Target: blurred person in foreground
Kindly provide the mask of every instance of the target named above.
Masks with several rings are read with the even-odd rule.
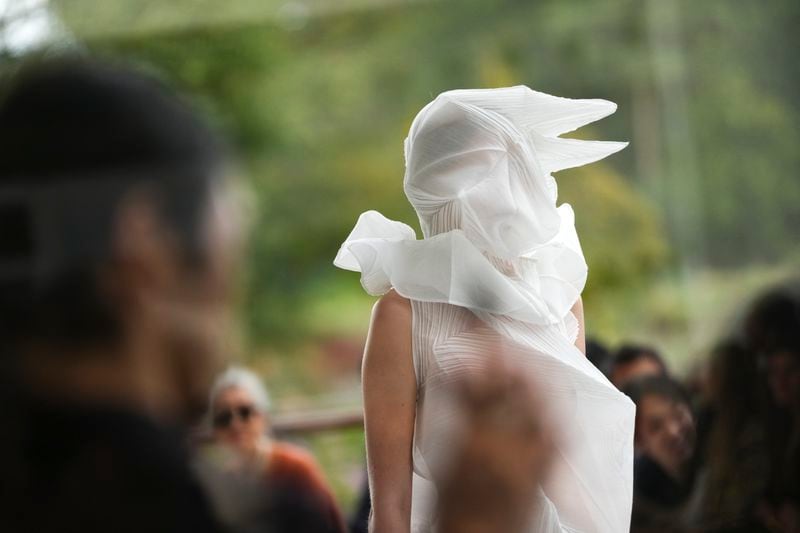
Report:
[[[28,66],[5,87],[0,102],[0,307],[4,429],[0,452],[1,505],[0,530],[35,532],[152,531],[196,533],[219,530],[216,517],[188,465],[182,429],[204,410],[209,384],[221,365],[220,345],[227,332],[230,286],[239,246],[238,212],[229,199],[226,158],[219,140],[180,99],[156,81],[123,69],[74,58]]]
[[[624,391],[637,405],[635,439],[636,456],[634,471],[634,498],[632,524],[632,531],[660,531],[667,527],[675,527],[680,523],[686,523],[687,503],[693,490],[695,473],[693,461],[695,454],[696,424],[688,394],[679,383],[670,378],[662,376],[645,376],[628,384]]]
[[[656,349],[648,346],[632,344],[624,344],[615,352],[610,364],[608,375],[612,383],[620,389],[624,389],[631,381],[647,376],[665,376],[669,375],[667,367],[663,359]]]
[[[248,519],[246,513],[242,522],[258,521],[268,525],[271,533],[286,533],[303,531],[341,533],[345,531],[343,518],[321,470],[312,456],[302,448],[275,440],[270,436],[269,398],[265,388],[256,374],[243,368],[233,367],[218,376],[211,390],[209,406],[209,415],[216,449],[205,450],[205,453],[221,452],[231,474],[243,476],[253,481],[253,493],[246,496],[254,505],[255,514]]]
[[[466,372],[455,384],[456,415],[460,420],[453,457],[441,483],[441,497],[438,505],[441,518],[438,531],[445,533],[522,533],[546,531],[547,521],[545,510],[531,505],[549,473],[554,451],[552,426],[545,418],[540,392],[541,388],[529,374],[522,372],[500,353],[495,353],[492,358]]]

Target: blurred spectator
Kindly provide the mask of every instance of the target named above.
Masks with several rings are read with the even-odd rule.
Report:
[[[636,456],[634,471],[634,509],[632,523],[632,531],[656,528],[660,525],[674,525],[681,515],[685,513],[684,506],[693,488],[694,474],[692,461],[695,449],[695,421],[688,395],[679,383],[665,376],[647,376],[631,382],[624,391],[637,405],[635,439]]]
[[[759,384],[756,357],[737,340],[725,340],[712,350],[709,388],[710,396],[705,419],[709,426],[707,436],[699,451],[704,454],[702,474],[698,481],[702,491],[701,500],[695,512],[694,522],[712,531],[719,529],[730,531],[761,531],[753,516],[756,505],[767,484],[768,461],[764,429],[762,422],[762,391]]]
[[[604,375],[608,376],[612,360],[611,353],[605,345],[596,339],[591,337],[586,340],[586,355],[590,362],[601,371]]]
[[[617,350],[611,362],[609,373],[611,382],[619,389],[625,388],[628,383],[635,379],[647,376],[664,376],[668,375],[667,367],[659,353],[652,347],[630,344],[625,344]]]
[[[3,483],[0,530],[34,532],[151,531],[199,533],[218,529],[207,500],[189,469],[180,430],[203,408],[205,393],[220,364],[220,339],[226,334],[230,273],[237,255],[234,207],[225,203],[224,156],[218,139],[180,100],[155,81],[118,68],[71,59],[28,67],[5,88],[0,108],[0,320],[2,339],[4,437],[0,443],[0,477]]]
[[[744,321],[744,335],[746,347],[756,356],[762,378],[762,389],[767,391],[762,418],[769,462],[767,487],[762,499],[757,505],[756,511],[765,527],[780,531],[800,531],[800,282],[794,281],[766,292],[756,299]]]
[[[696,512],[696,523],[711,531],[750,532],[761,531],[800,532],[800,413],[798,397],[800,393],[800,285],[794,282],[770,290],[760,296],[750,305],[738,330],[733,332],[733,339],[721,343],[713,352],[711,378],[711,397],[712,423],[705,452],[706,462],[702,477],[702,498]]]
[[[259,472],[263,482],[260,488],[263,495],[262,520],[270,526],[269,532],[345,532],[344,523],[334,497],[313,457],[301,448],[273,440],[269,435],[269,399],[265,389],[256,374],[242,368],[230,368],[218,377],[211,390],[210,403],[210,419],[212,423],[214,442],[237,451],[239,460],[234,469],[245,473]]]
[[[772,404],[777,408],[789,412],[797,408],[800,398],[800,283],[795,283],[767,292],[756,300],[745,320],[744,332],[747,345],[759,358],[759,365],[765,376]]]

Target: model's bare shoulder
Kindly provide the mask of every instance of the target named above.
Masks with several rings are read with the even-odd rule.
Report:
[[[377,322],[403,323],[406,322],[410,323],[412,312],[411,304],[410,300],[402,296],[393,289],[381,297],[373,307],[372,318],[373,325]]]
[[[365,369],[369,368],[371,363],[380,366],[382,372],[394,365],[403,364],[407,358],[403,355],[411,351],[412,310],[410,300],[401,296],[392,290],[380,298],[374,306],[369,330],[365,353]]]

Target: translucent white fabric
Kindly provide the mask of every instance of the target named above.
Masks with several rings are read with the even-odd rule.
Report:
[[[435,468],[453,447],[447,436],[455,415],[446,393],[454,379],[481,360],[500,350],[536,376],[545,400],[547,417],[556,422],[558,451],[553,472],[544,485],[539,508],[544,509],[530,531],[625,532],[629,527],[632,492],[632,447],[634,407],[574,346],[579,325],[570,311],[585,285],[587,268],[575,229],[573,211],[567,203],[557,207],[557,187],[551,173],[598,160],[625,147],[626,143],[562,139],[558,136],[613,113],[617,106],[604,100],[574,100],[546,95],[522,86],[502,89],[449,91],[440,95],[417,115],[406,140],[404,190],[419,217],[424,239],[417,239],[413,229],[371,210],[363,213],[333,262],[341,268],[361,272],[362,286],[372,295],[383,294],[392,288],[411,301],[413,313],[413,357],[418,389],[417,418],[414,445],[413,531],[427,532],[434,529]]]

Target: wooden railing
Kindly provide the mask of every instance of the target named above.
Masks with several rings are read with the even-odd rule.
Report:
[[[360,408],[344,410],[340,409],[274,414],[272,420],[272,429],[277,436],[292,435],[299,435],[318,432],[363,427],[363,412]]]

